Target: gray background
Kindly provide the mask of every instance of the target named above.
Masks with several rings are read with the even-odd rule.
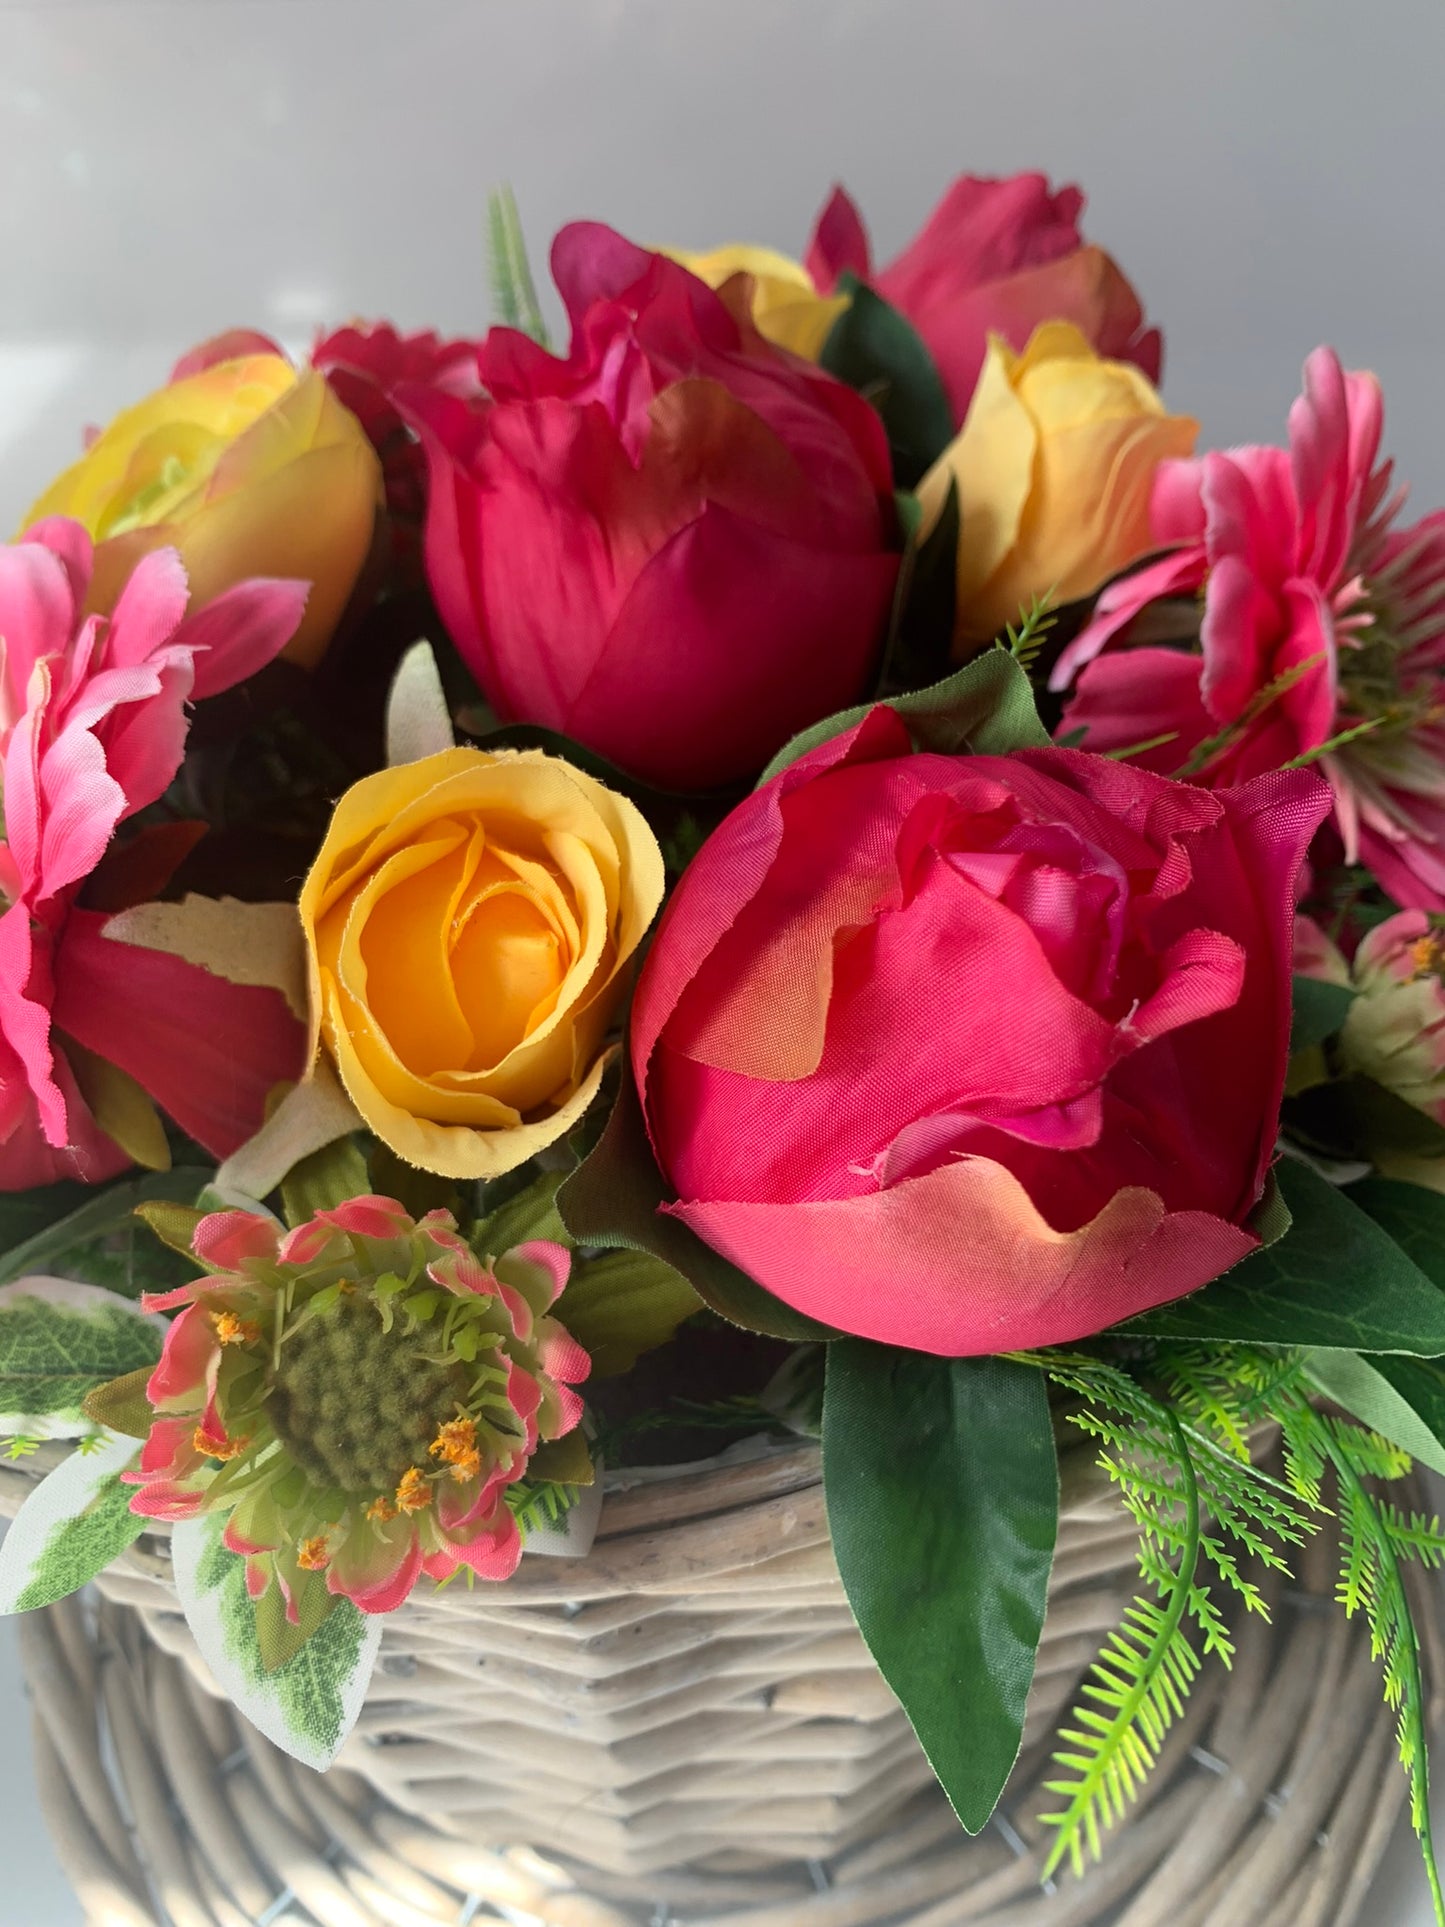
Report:
[[[952,174],[1038,167],[1089,190],[1088,235],[1116,255],[1167,335],[1165,389],[1173,405],[1201,417],[1205,442],[1278,439],[1305,353],[1323,339],[1385,381],[1388,443],[1421,511],[1445,501],[1445,388],[1442,384],[1445,8],[1430,0],[659,0],[0,0],[0,532],[76,448],[79,429],[159,382],[180,346],[243,321],[304,344],[317,324],[360,313],[472,332],[486,319],[482,213],[488,187],[513,182],[540,266],[548,234],[567,217],[602,216],[640,239],[694,247],[742,237],[797,251],[832,180],[848,182],[885,254],[906,239]],[[76,1919],[37,1826],[9,1628],[0,1633],[0,1919],[6,1927],[62,1927]],[[1404,1842],[1371,1920],[1412,1927],[1423,1896]]]

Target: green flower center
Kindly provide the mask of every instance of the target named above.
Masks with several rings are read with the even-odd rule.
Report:
[[[325,1313],[303,1321],[286,1334],[267,1407],[279,1440],[312,1482],[350,1493],[393,1493],[409,1466],[428,1467],[428,1451],[441,1426],[463,1409],[470,1383],[465,1367],[439,1364],[423,1355],[426,1327],[410,1338],[397,1326],[387,1333],[370,1295],[359,1293],[343,1298]]]

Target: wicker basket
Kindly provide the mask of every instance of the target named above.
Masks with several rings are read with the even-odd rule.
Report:
[[[1274,1621],[1248,1621],[1232,1675],[1210,1667],[1138,1808],[1097,1869],[1046,1894],[1038,1886],[1050,1730],[1134,1584],[1130,1524],[1087,1480],[1068,1478],[1050,1608],[1022,1759],[994,1824],[975,1842],[961,1835],[899,1710],[852,1627],[828,1544],[816,1450],[797,1445],[659,1480],[612,1476],[596,1547],[584,1562],[530,1558],[508,1584],[417,1598],[386,1622],[380,1663],[359,1725],[325,1778],[287,1761],[217,1698],[175,1606],[164,1534],[145,1537],[101,1582],[98,1604],[70,1603],[22,1622],[42,1795],[65,1861],[95,1927],[241,1927],[241,1922],[407,1927],[485,1919],[570,1927],[1013,1927],[1341,1927],[1355,1921],[1400,1806],[1404,1786],[1365,1633],[1328,1609],[1334,1547],[1322,1533],[1289,1588],[1272,1582]],[[1442,1680],[1434,1589],[1421,1587],[1418,1604],[1434,1681]],[[0,1503],[13,1512],[34,1473],[6,1468]]]

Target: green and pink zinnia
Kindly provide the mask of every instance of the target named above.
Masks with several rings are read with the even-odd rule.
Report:
[[[575,1390],[591,1369],[587,1353],[549,1313],[568,1280],[569,1254],[560,1244],[533,1240],[493,1258],[479,1258],[444,1210],[415,1221],[395,1199],[363,1195],[286,1232],[265,1215],[238,1209],[211,1214],[196,1225],[192,1248],[206,1275],[173,1291],[145,1298],[148,1310],[179,1311],[146,1390],[155,1418],[134,1474],[133,1512],[172,1521],[224,1510],[224,1544],[247,1561],[247,1585],[254,1599],[276,1583],[294,1623],[297,1595],[313,1574],[368,1613],[388,1612],[404,1602],[421,1573],[442,1581],[464,1566],[485,1579],[503,1579],[515,1572],[523,1541],[506,1496],[540,1446],[573,1430],[583,1413]]]

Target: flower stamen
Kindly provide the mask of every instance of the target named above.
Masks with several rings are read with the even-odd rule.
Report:
[[[402,1513],[411,1514],[427,1509],[432,1503],[432,1488],[423,1471],[415,1465],[407,1469],[397,1487],[395,1497],[395,1504]]]
[[[327,1537],[323,1534],[304,1539],[297,1548],[297,1564],[303,1571],[318,1572],[325,1570],[330,1563],[331,1554]]]
[[[261,1328],[259,1322],[242,1318],[236,1313],[229,1311],[211,1312],[208,1317],[215,1331],[218,1343],[224,1347],[257,1343],[261,1336]]]

